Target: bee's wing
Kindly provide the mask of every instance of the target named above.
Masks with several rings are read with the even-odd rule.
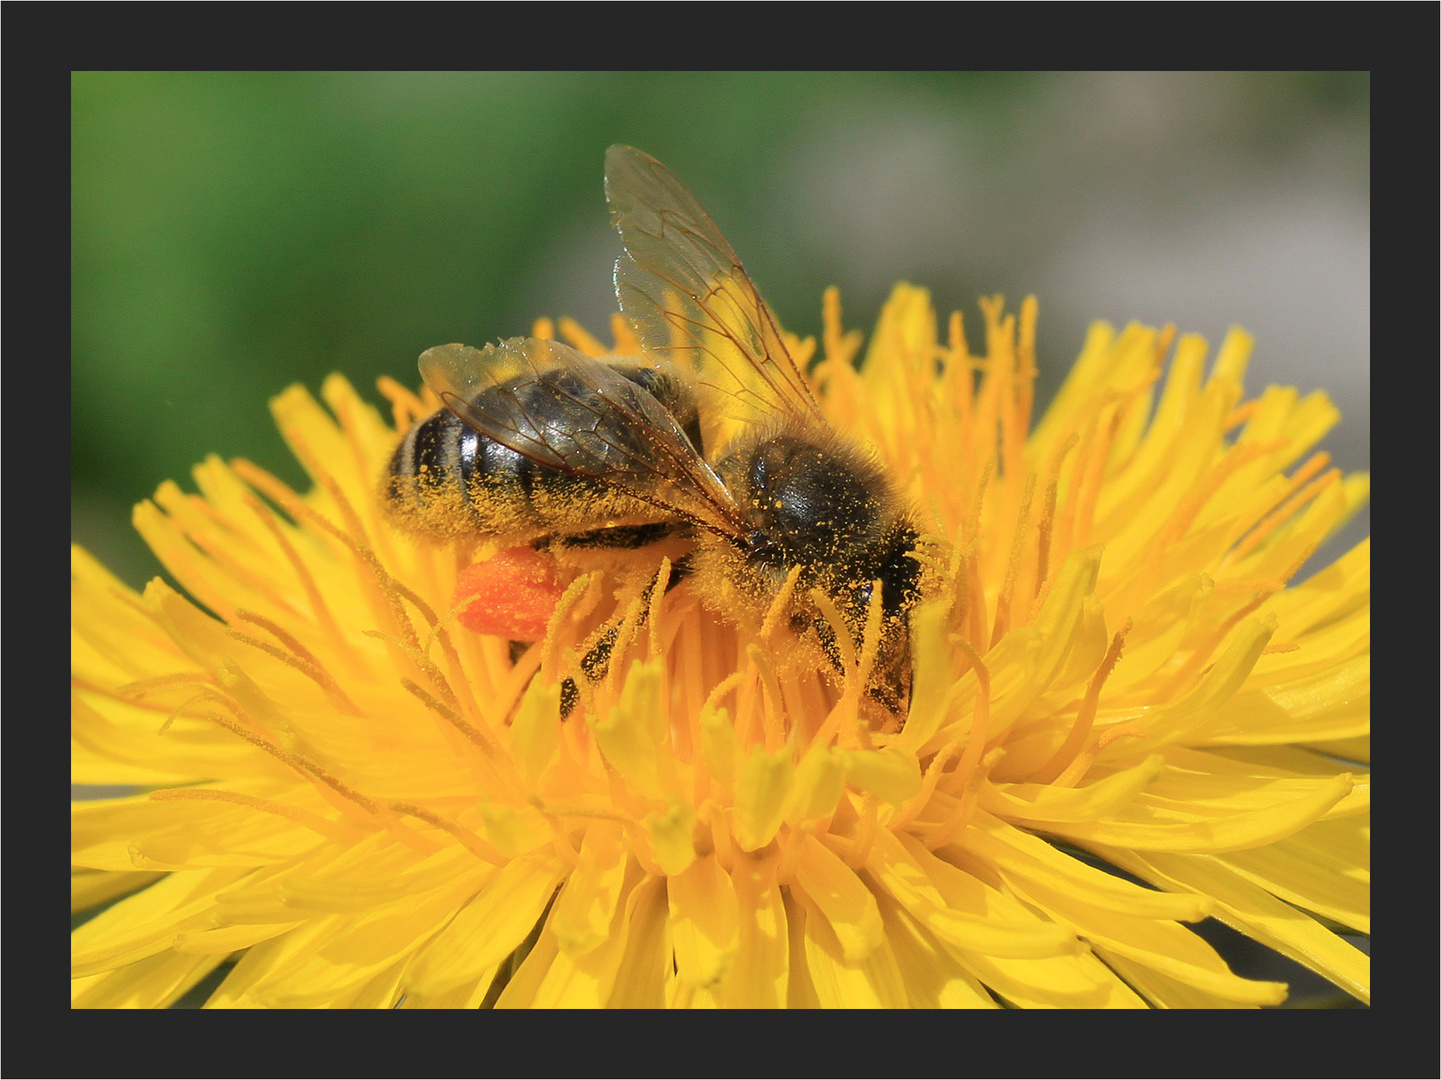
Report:
[[[626,253],[616,263],[615,286],[618,302],[648,352],[660,358],[683,356],[703,378],[758,416],[781,414],[822,424],[826,422],[804,378],[781,339],[779,327],[727,241],[685,186],[657,160],[629,146],[615,145],[606,154],[606,190],[613,223],[621,235]]]
[[[598,479],[711,529],[733,536],[745,536],[744,518],[726,488],[694,448],[669,411],[648,392],[607,365],[555,340],[514,338],[479,349],[459,344],[437,346],[420,355],[419,366],[423,379],[450,411],[479,433],[549,469]]]

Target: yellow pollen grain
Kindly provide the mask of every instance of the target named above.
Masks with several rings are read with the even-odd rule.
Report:
[[[578,708],[593,718],[599,715],[594,686],[588,677],[582,664],[582,658],[573,649],[567,649],[564,655],[563,662],[557,674],[562,679],[568,677],[575,687],[579,704]]]
[[[1294,643],[1276,643],[1267,645],[1262,651],[1260,655],[1272,655],[1300,651],[1301,645]]]

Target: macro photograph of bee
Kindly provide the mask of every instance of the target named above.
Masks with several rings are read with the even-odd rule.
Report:
[[[71,980],[73,1008],[1342,1008],[1370,1003],[1369,103],[1367,72],[73,72],[71,84]]]
[[[880,619],[877,656],[866,691],[891,712],[904,712],[909,682],[908,614],[923,595],[918,529],[876,457],[829,425],[769,310],[730,245],[697,200],[664,165],[634,147],[612,146],[606,155],[605,185],[611,218],[625,248],[613,272],[617,302],[639,345],[639,356],[595,359],[560,341],[518,337],[480,348],[455,343],[428,349],[420,358],[420,373],[446,407],[414,427],[394,453],[382,486],[390,514],[401,526],[439,541],[486,541],[559,553],[650,549],[663,541],[681,542],[664,588],[691,585],[711,604],[739,602],[757,626],[784,594],[779,615],[806,655],[838,677],[843,671],[840,631],[859,652],[869,617]],[[618,628],[610,627],[580,663],[587,678],[604,676]],[[563,713],[575,706],[576,686],[568,681],[562,696]],[[735,420],[731,437],[718,436],[722,419]],[[826,600],[841,617],[840,628],[827,619]]]

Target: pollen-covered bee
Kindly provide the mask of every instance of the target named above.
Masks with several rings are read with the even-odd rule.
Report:
[[[837,632],[848,633],[859,650],[873,603],[880,605],[879,649],[867,690],[891,711],[904,710],[909,684],[909,614],[922,592],[917,530],[878,460],[830,426],[762,300],[731,247],[690,192],[661,163],[631,147],[613,146],[606,156],[606,193],[625,250],[614,267],[617,302],[642,346],[642,355],[628,360],[598,360],[558,341],[516,338],[478,349],[457,344],[434,347],[420,356],[420,374],[446,407],[414,427],[394,454],[384,483],[388,509],[398,524],[437,539],[491,540],[540,547],[637,548],[664,540],[684,541],[687,551],[676,561],[668,585],[698,579],[703,602],[716,606],[723,594],[760,622],[792,577],[785,623],[798,640],[815,648],[821,666],[842,669]],[[608,666],[610,634],[581,665],[595,679]],[[826,598],[845,626],[836,628],[814,593]]]

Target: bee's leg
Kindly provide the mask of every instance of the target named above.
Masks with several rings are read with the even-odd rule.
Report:
[[[570,548],[601,548],[638,549],[675,535],[688,526],[683,522],[660,522],[650,524],[630,526],[614,526],[563,536],[548,538],[546,542],[550,546]]]
[[[595,683],[604,678],[609,670],[612,651],[625,621],[618,620],[604,631],[598,640],[580,661],[580,667],[588,682]],[[579,693],[575,681],[569,676],[562,681],[560,703],[560,715],[562,720],[566,719],[578,703]],[[667,593],[687,577],[693,570],[691,556],[687,554],[673,563],[665,589]],[[657,578],[653,578],[641,594],[641,606],[640,625],[644,625],[650,609],[650,603]]]

